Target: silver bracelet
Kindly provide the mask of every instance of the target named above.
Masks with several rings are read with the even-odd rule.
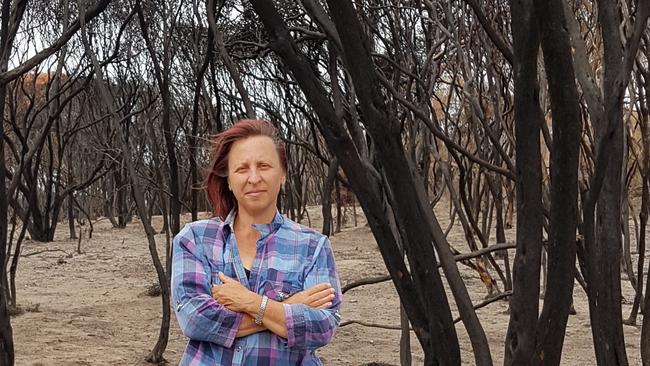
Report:
[[[254,321],[256,325],[260,325],[262,324],[262,320],[266,309],[269,298],[265,295],[263,295],[259,309]]]

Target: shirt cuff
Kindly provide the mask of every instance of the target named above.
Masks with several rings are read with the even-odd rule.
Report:
[[[300,304],[283,304],[285,319],[287,330],[287,346],[290,347],[301,346],[305,341],[305,317],[306,305]]]

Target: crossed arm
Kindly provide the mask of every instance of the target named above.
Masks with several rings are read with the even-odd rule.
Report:
[[[267,305],[261,325],[255,324],[254,320],[260,307],[262,296],[250,291],[237,281],[220,273],[221,285],[215,286],[211,289],[213,299],[230,310],[243,314],[236,336],[241,337],[262,331],[268,330],[286,339],[288,334],[283,304],[303,304],[315,309],[325,309],[331,307],[335,291],[330,283],[321,283],[295,294],[284,301],[279,302],[269,299]]]

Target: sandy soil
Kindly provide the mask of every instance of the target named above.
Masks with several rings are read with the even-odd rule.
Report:
[[[124,229],[113,229],[106,219],[96,223],[93,238],[82,242],[82,254],[76,254],[77,241],[67,239],[67,226],[61,224],[54,243],[25,242],[23,255],[43,250],[57,250],[21,258],[17,282],[19,307],[37,309],[12,318],[17,365],[142,365],[148,352],[154,346],[159,330],[161,298],[144,296],[147,287],[157,281],[141,225],[137,220]],[[376,361],[399,366],[399,331],[351,324],[340,328],[331,344],[318,351],[326,365],[361,365]],[[352,223],[331,238],[342,284],[370,276],[386,274],[385,267],[370,231],[360,217],[358,227],[351,227]],[[397,295],[391,283],[387,282],[353,289],[345,295],[342,313],[343,321],[354,320],[393,326],[399,326],[399,305]],[[562,365],[595,365],[586,297],[581,288],[576,287],[574,294],[577,314],[569,319]],[[503,344],[508,323],[507,302],[499,301],[477,311],[489,339],[495,364],[502,364]],[[164,357],[172,364],[177,364],[186,342],[173,317],[169,344]],[[476,273],[464,266],[459,266],[475,304],[483,300],[487,293]],[[626,341],[630,365],[640,365],[639,341],[640,327],[625,326]],[[474,365],[471,346],[462,324],[456,326],[460,338],[463,364]],[[454,247],[466,253],[467,247],[460,228],[454,228],[448,238]],[[629,283],[625,279],[623,313],[626,318],[634,295]],[[416,337],[411,333],[414,365],[421,364],[423,359]],[[320,228],[320,213],[318,208],[311,208],[309,213],[313,227]],[[439,204],[436,210],[444,228],[447,224],[447,208]],[[160,252],[164,253],[165,238],[164,234],[156,236]],[[159,217],[153,222],[159,229],[162,225]],[[513,229],[507,235],[514,235]]]

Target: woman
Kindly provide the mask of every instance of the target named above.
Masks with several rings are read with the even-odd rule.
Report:
[[[172,295],[178,322],[189,341],[180,365],[322,365],[314,351],[330,341],[340,321],[338,312],[342,296],[331,247],[328,238],[315,231],[298,224],[279,214],[276,207],[278,194],[286,179],[287,164],[284,148],[274,127],[268,122],[256,120],[243,120],[216,136],[205,187],[217,218],[187,224],[174,239],[172,273]]]

